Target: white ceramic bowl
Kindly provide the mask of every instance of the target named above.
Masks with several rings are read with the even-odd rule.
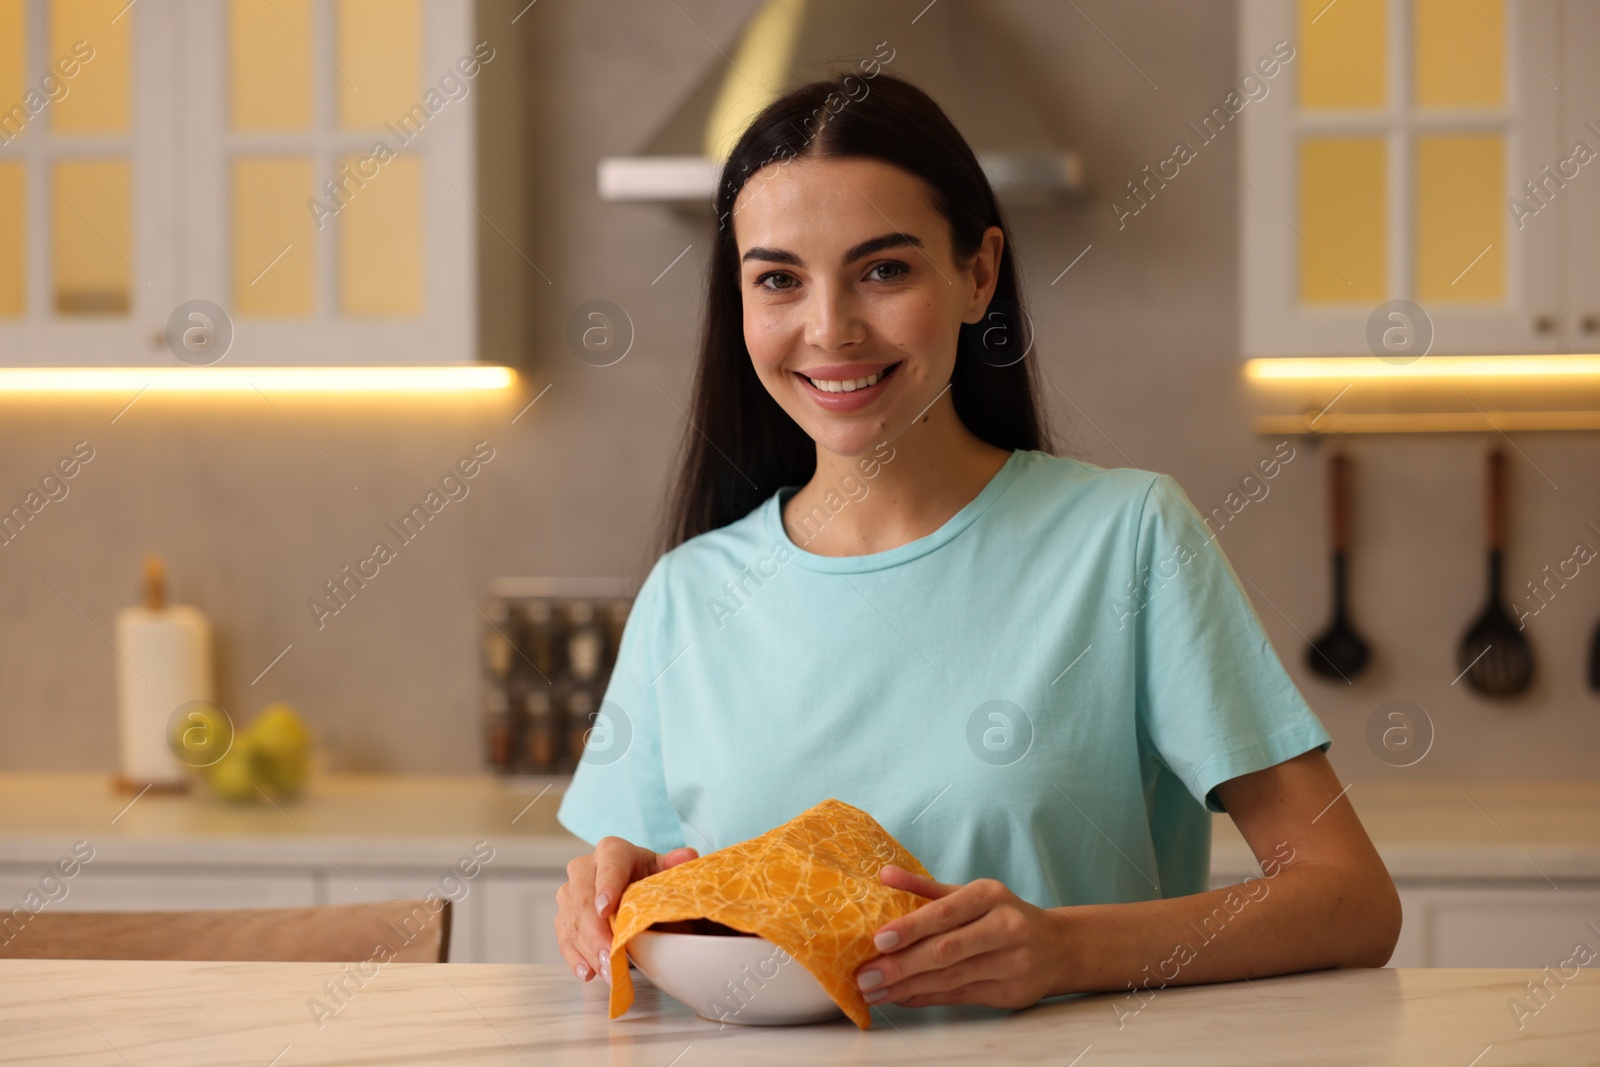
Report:
[[[824,1021],[844,1014],[814,976],[782,949],[758,936],[710,935],[647,930],[636,935],[627,945],[627,955],[654,985],[710,1021],[754,1025],[784,1025]]]

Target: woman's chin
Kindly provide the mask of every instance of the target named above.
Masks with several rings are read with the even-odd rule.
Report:
[[[811,425],[801,424],[803,428],[818,446],[829,453],[844,458],[854,458],[868,455],[887,438],[887,420],[876,418],[849,418],[835,417],[826,423],[817,424],[815,419]]]

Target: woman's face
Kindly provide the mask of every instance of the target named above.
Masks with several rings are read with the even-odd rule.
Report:
[[[975,262],[962,266],[954,261],[947,220],[932,206],[925,183],[901,169],[874,159],[796,160],[767,165],[752,176],[737,196],[732,216],[740,263],[744,337],[758,376],[774,399],[819,445],[840,456],[858,456],[909,428],[945,389],[954,367],[960,323],[979,321],[993,292],[1003,237],[999,227],[990,227]]]

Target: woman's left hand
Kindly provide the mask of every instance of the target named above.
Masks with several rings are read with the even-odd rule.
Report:
[[[1009,1009],[1027,1007],[1052,994],[1058,977],[1053,971],[1067,958],[1060,915],[1023,901],[996,879],[980,879],[964,884],[945,884],[888,864],[879,873],[883,885],[912,892],[931,899],[911,913],[881,926],[873,941],[885,954],[859,967],[855,978],[869,1003],[891,1003],[913,1007],[939,1004],[976,1004]]]

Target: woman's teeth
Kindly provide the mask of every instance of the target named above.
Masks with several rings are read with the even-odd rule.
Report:
[[[876,384],[887,372],[887,367],[884,372],[876,373],[852,380],[822,380],[811,378],[806,379],[816,388],[821,391],[836,392],[850,392]]]

